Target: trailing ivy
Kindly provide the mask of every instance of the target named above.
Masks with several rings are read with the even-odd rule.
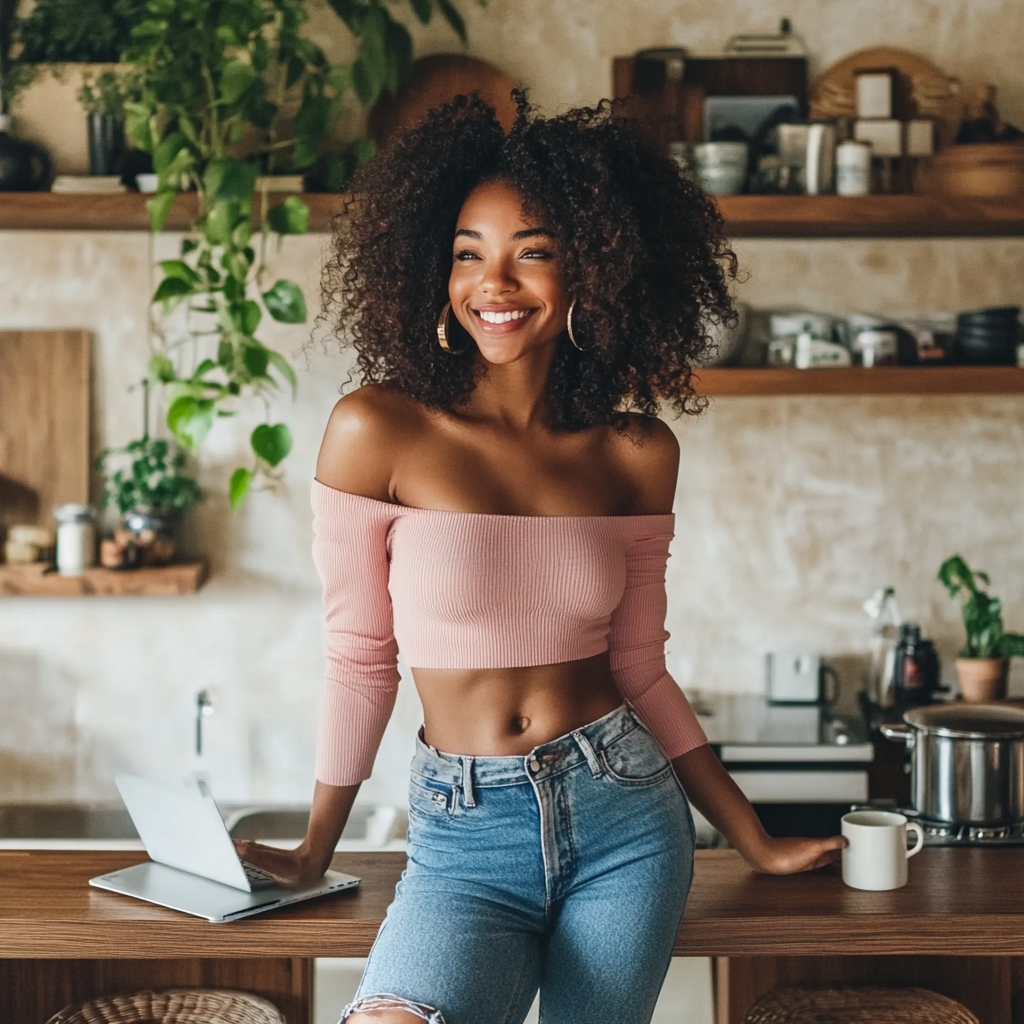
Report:
[[[358,56],[350,66],[331,65],[320,48],[300,34],[306,16],[302,0],[145,0],[142,17],[122,58],[140,69],[141,98],[128,104],[127,135],[133,145],[152,154],[159,185],[148,209],[152,231],[160,232],[178,192],[195,189],[200,212],[178,258],[161,262],[162,277],[151,299],[158,312],[159,344],[150,361],[150,377],[164,385],[168,396],[167,423],[178,442],[192,452],[200,447],[218,417],[234,414],[240,400],[255,398],[264,404],[267,419],[249,437],[254,462],[234,470],[228,493],[235,509],[259,475],[273,478],[293,445],[287,425],[271,422],[270,400],[282,389],[296,390],[296,375],[288,360],[257,337],[265,313],[280,323],[301,324],[308,318],[303,292],[292,280],[269,280],[265,257],[269,235],[299,235],[308,231],[309,209],[297,195],[272,206],[256,182],[261,172],[302,172],[320,157],[318,145],[350,90],[366,105],[385,92],[394,93],[412,72],[413,48],[410,34],[381,0],[328,0],[358,41]],[[435,6],[463,40],[466,28],[451,0],[407,0],[418,20],[428,22]],[[349,150],[361,160],[373,155],[370,140],[358,140]],[[184,317],[184,336],[174,340],[167,327],[170,316]]]

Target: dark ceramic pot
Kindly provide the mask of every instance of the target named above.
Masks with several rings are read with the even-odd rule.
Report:
[[[49,155],[46,150],[34,143],[16,138],[9,133],[9,118],[5,115],[0,115],[0,191],[32,191],[46,188],[51,178],[51,163]]]

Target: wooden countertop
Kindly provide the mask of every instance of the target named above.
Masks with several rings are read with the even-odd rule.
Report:
[[[734,851],[697,851],[694,885],[675,947],[676,955],[694,956],[951,954],[958,955],[1024,955],[1024,849],[927,848],[911,861],[909,886],[892,892],[864,892],[844,887],[837,865],[818,873],[779,877],[753,875]],[[0,958],[105,958],[366,956],[405,862],[404,853],[341,854],[334,867],[363,877],[360,889],[228,924],[215,924],[86,886],[88,878],[139,862],[140,855],[122,852],[0,851]]]

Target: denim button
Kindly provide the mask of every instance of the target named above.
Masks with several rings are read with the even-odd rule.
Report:
[[[536,772],[540,770],[541,766],[540,762],[536,758],[531,761],[529,766],[532,771]]]

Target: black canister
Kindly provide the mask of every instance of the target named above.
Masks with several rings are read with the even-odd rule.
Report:
[[[920,625],[916,623],[904,623],[900,628],[899,640],[894,653],[893,682],[894,703],[899,707],[919,706],[932,703],[939,688],[939,664],[936,648],[931,640],[922,638]]]

